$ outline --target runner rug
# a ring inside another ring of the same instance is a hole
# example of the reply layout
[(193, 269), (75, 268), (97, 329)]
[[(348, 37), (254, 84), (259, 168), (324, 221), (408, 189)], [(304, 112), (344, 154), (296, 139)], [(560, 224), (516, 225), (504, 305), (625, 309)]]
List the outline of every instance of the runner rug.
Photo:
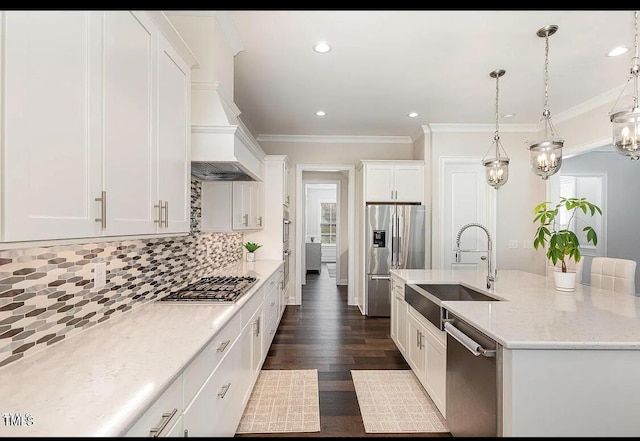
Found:
[(414, 374), (411, 370), (351, 370), (357, 398), (366, 432), (371, 433), (435, 432), (448, 432), (445, 420)]
[(318, 380), (317, 369), (310, 370), (261, 370), (236, 432), (239, 434), (246, 433), (311, 432), (320, 432)]

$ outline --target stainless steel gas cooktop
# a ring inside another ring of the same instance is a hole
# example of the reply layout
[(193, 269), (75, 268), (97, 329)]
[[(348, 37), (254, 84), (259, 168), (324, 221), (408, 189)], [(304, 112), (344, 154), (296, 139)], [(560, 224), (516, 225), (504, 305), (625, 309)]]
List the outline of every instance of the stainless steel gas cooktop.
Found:
[(159, 300), (163, 301), (209, 301), (225, 303), (232, 303), (249, 290), (258, 279), (251, 276), (214, 276), (210, 277), (206, 277), (198, 281), (168, 295)]

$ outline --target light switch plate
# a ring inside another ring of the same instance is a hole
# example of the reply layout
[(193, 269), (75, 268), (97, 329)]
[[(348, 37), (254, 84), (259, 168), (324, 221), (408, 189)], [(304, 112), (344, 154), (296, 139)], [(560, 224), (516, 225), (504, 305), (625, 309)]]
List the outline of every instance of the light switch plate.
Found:
[(94, 288), (103, 288), (106, 284), (106, 263), (104, 262), (94, 263)]
[(516, 240), (509, 240), (509, 247), (510, 249), (514, 249), (518, 248), (518, 241)]
[(533, 248), (533, 241), (531, 240), (524, 240), (523, 242), (523, 246), (525, 249), (529, 249)]

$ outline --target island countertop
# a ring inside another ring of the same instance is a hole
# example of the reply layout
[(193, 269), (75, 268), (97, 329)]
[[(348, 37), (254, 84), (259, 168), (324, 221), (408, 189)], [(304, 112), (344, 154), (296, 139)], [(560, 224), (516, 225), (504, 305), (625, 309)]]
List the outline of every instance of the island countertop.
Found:
[(211, 275), (250, 275), (258, 277), (258, 282), (233, 304), (217, 304), (209, 302), (148, 302), (0, 369), (0, 418), (5, 413), (32, 414), (32, 425), (9, 426), (0, 420), (0, 436), (66, 436), (122, 436), (148, 407), (185, 368), (206, 345), (260, 288), (263, 284), (281, 265), (283, 261), (257, 261), (253, 263), (240, 262), (215, 271)]
[(553, 280), (544, 276), (517, 270), (500, 270), (492, 288), (486, 289), (486, 271), (466, 270), (412, 270), (392, 269), (391, 273), (402, 279), (408, 284), (423, 283), (459, 283), (502, 300), (499, 301), (442, 301), (443, 307), (470, 323), (505, 347), (515, 349), (640, 349), (640, 297), (614, 292), (579, 284), (573, 293), (563, 293), (555, 290)]

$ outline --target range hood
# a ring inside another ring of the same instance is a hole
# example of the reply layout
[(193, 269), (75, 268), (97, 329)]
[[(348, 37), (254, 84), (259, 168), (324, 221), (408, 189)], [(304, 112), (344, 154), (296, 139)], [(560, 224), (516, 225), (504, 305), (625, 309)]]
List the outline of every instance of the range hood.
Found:
[(191, 174), (199, 179), (207, 181), (215, 180), (234, 181), (263, 180), (264, 174), (263, 158), (266, 155), (239, 117), (240, 111), (234, 103), (226, 95), (218, 82), (200, 83), (193, 82), (192, 87), (191, 170)]

